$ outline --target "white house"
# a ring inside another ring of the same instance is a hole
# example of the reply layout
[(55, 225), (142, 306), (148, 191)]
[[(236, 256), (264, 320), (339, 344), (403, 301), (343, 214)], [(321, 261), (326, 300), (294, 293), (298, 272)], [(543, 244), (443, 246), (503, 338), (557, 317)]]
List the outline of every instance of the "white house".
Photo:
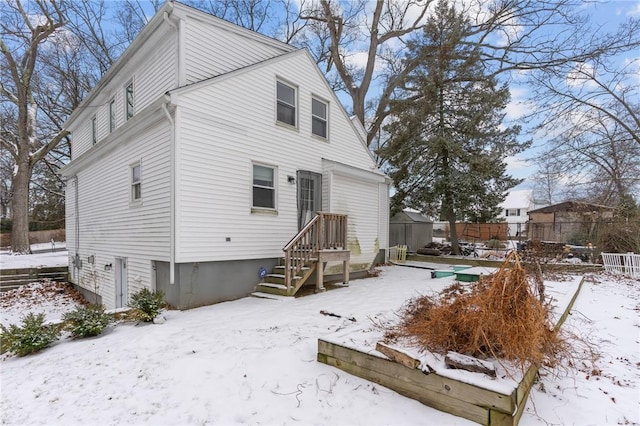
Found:
[(508, 193), (508, 194), (504, 201), (500, 204), (502, 211), (498, 217), (504, 219), (508, 224), (508, 238), (515, 238), (521, 236), (524, 231), (526, 231), (526, 224), (528, 220), (527, 212), (536, 208), (534, 201), (534, 197), (533, 190), (516, 190)]
[(260, 290), (293, 294), (307, 277), (317, 277), (319, 288), (327, 274), (356, 272), (367, 270), (376, 259), (383, 260), (388, 244), (389, 179), (378, 170), (364, 140), (359, 123), (349, 118), (309, 53), (235, 25), (179, 3), (167, 1), (64, 125), (73, 134), (72, 160), (61, 172), (66, 181), (67, 242), (72, 282), (110, 308), (125, 306), (131, 294), (145, 287), (165, 291), (168, 302), (181, 309), (246, 296), (263, 280)]

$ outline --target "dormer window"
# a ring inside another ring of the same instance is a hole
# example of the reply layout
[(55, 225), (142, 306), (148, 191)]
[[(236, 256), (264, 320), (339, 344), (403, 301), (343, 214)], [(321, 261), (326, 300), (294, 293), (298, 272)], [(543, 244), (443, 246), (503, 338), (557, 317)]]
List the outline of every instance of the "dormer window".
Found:
[(296, 108), (296, 88), (287, 84), (277, 81), (277, 121), (294, 127), (296, 126), (296, 116), (297, 115)]

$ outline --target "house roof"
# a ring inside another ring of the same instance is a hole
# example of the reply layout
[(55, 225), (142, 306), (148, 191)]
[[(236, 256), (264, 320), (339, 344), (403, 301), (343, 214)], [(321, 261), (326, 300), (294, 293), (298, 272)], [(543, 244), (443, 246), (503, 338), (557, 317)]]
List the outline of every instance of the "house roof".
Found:
[(433, 220), (427, 216), (419, 212), (415, 212), (407, 210), (403, 210), (403, 211), (396, 214), (391, 218), (391, 223), (433, 223)]
[(533, 205), (533, 190), (527, 189), (529, 190), (520, 190), (510, 191), (507, 195), (505, 199), (500, 205), (503, 209), (531, 208)]
[(586, 212), (607, 210), (612, 211), (616, 209), (615, 207), (608, 206), (578, 201), (566, 201), (564, 202), (544, 207), (529, 211), (528, 214), (535, 213), (551, 213), (561, 211), (582, 212)]
[(283, 53), (295, 51), (296, 47), (227, 21), (205, 12), (176, 1), (166, 1), (153, 17), (143, 28), (133, 41), (125, 50), (118, 59), (109, 69), (81, 103), (72, 113), (62, 127), (68, 129), (89, 106), (93, 103), (103, 90), (131, 60), (145, 43), (156, 31), (164, 26), (164, 31), (171, 30), (173, 16), (179, 18), (194, 17), (224, 30), (240, 34), (246, 37), (258, 40), (263, 43), (280, 48)]

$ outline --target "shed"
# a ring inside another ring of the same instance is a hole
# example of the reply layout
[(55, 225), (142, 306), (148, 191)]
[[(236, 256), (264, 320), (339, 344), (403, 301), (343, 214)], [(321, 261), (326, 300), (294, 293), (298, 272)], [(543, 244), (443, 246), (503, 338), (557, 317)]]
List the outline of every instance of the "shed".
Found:
[(560, 203), (529, 211), (528, 235), (530, 239), (535, 240), (577, 244), (586, 244), (594, 239), (598, 223), (614, 218), (615, 207), (577, 201), (566, 201)]
[(421, 213), (404, 210), (394, 215), (390, 220), (390, 246), (403, 245), (407, 245), (407, 252), (414, 252), (419, 249), (432, 242), (433, 232), (433, 221), (427, 216)]

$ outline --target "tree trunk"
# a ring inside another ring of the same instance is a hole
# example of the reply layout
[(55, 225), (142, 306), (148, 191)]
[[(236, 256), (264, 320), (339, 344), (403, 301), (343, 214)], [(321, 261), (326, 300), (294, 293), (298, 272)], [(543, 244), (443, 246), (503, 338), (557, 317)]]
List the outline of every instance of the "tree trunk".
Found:
[(456, 228), (456, 219), (455, 214), (451, 208), (447, 215), (447, 219), (449, 223), (450, 229), (450, 237), (452, 250), (452, 254), (459, 255), (460, 253), (458, 240)]
[(13, 191), (12, 200), (12, 252), (22, 254), (31, 254), (29, 239), (29, 184), (32, 170), (29, 164), (28, 158), (19, 162), (16, 166), (16, 173), (12, 180), (12, 187)]

